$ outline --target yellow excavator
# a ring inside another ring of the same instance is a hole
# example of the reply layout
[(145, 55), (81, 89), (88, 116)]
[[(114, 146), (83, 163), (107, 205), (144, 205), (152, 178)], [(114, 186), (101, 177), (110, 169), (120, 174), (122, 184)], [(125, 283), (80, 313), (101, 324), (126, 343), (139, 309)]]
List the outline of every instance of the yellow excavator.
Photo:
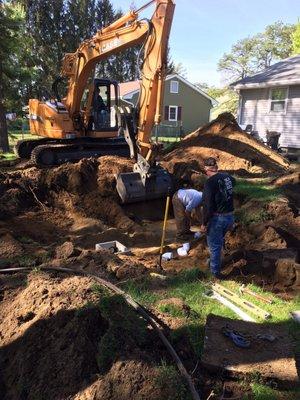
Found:
[[(157, 145), (151, 142), (151, 133), (154, 126), (159, 124), (161, 120), (162, 97), (164, 88), (168, 42), (175, 6), (173, 0), (152, 0), (137, 10), (132, 10), (108, 26), (100, 30), (90, 39), (84, 41), (74, 53), (65, 53), (60, 78), (55, 81), (52, 87), (53, 93), (47, 98), (29, 100), (29, 120), (31, 133), (43, 137), (37, 140), (24, 140), (17, 143), (16, 152), (20, 158), (29, 158), (38, 165), (57, 165), (69, 161), (75, 161), (87, 157), (97, 157), (103, 155), (117, 155), (135, 158), (134, 172), (121, 174), (117, 178), (117, 190), (123, 202), (131, 202), (162, 197), (171, 185), (170, 175), (155, 162)], [(142, 63), (139, 101), (135, 111), (119, 106), (118, 83), (107, 79), (94, 79), (95, 69), (98, 63), (116, 53), (136, 45), (141, 45)], [(139, 14), (154, 2), (155, 8), (151, 19), (139, 19)], [(58, 92), (59, 80), (68, 78), (68, 89), (65, 97), (61, 98)]]

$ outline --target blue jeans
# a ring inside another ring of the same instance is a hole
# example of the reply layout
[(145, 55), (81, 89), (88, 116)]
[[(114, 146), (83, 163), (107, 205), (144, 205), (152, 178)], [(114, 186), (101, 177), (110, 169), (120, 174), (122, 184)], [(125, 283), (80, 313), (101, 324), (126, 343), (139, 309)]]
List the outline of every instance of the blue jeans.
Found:
[(207, 243), (209, 248), (210, 254), (210, 269), (213, 274), (219, 274), (221, 269), (221, 256), (222, 248), (224, 245), (224, 238), (226, 233), (232, 226), (234, 222), (234, 219), (233, 215), (214, 215), (211, 219), (208, 225), (207, 236)]

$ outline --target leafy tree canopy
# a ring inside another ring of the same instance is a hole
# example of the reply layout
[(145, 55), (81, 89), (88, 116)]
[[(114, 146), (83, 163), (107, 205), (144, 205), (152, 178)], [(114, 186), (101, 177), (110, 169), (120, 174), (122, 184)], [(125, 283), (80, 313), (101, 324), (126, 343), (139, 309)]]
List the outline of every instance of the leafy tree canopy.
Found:
[(240, 40), (235, 44), (233, 45), (230, 53), (225, 53), (218, 64), (218, 70), (223, 73), (226, 79), (231, 82), (245, 77), (265, 69), (278, 60), (288, 57), (292, 54), (292, 35), (295, 30), (295, 26), (278, 21), (273, 24), (266, 27), (265, 31), (256, 35)]
[(298, 24), (297, 22), (296, 26), (294, 33), (293, 31), (292, 38), (293, 54), (295, 55), (300, 54), (300, 22), (298, 19)]

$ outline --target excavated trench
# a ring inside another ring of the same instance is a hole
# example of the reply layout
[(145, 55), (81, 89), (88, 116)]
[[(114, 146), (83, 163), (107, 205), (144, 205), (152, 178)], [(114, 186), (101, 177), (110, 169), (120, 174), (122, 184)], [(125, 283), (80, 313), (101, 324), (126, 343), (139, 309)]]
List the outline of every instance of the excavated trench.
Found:
[[(108, 156), (97, 159), (86, 159), (74, 164), (67, 164), (51, 169), (43, 169), (31, 168), (20, 171), (11, 171), (0, 176), (0, 189), (1, 201), (0, 212), (2, 219), (0, 226), (1, 241), (0, 248), (2, 264), (7, 266), (30, 263), (37, 265), (44, 263), (55, 266), (72, 266), (72, 268), (85, 268), (91, 272), (97, 270), (103, 274), (113, 274), (116, 278), (121, 279), (146, 273), (150, 269), (156, 269), (158, 250), (160, 243), (165, 204), (164, 200), (121, 206), (115, 188), (114, 174), (131, 170), (127, 160)], [(230, 277), (247, 280), (278, 290), (297, 287), (299, 283), (298, 261), (299, 237), (299, 219), (296, 208), (290, 205), (287, 199), (283, 198), (264, 205), (261, 211), (265, 217), (264, 221), (247, 224), (239, 223), (235, 231), (227, 235), (224, 266)], [(167, 271), (174, 272), (194, 266), (205, 269), (208, 252), (204, 238), (192, 243), (189, 257), (173, 259), (164, 266)], [(133, 256), (104, 254), (95, 251), (95, 243), (117, 240), (133, 250)], [(248, 216), (257, 213), (257, 209), (262, 206), (260, 202), (240, 196), (236, 200), (237, 209)], [(180, 244), (175, 242), (176, 228), (171, 209), (167, 227), (166, 250), (174, 251)], [(293, 266), (293, 278), (288, 274), (286, 287), (283, 276), (278, 283), (275, 279), (277, 267), (281, 270), (279, 259), (289, 259)], [(188, 176), (196, 188), (202, 189), (204, 180), (200, 175), (192, 174)], [(185, 172), (191, 169), (188, 162), (183, 170), (182, 162), (179, 168), (175, 168), (178, 180), (187, 178)]]
[[(121, 206), (115, 190), (114, 174), (131, 170), (131, 161), (116, 157), (102, 157), (98, 159), (88, 159), (50, 169), (39, 169), (34, 167), (10, 168), (0, 171), (0, 267), (65, 267), (88, 272), (115, 282), (147, 275), (151, 270), (156, 273), (165, 201)], [(119, 399), (118, 393), (122, 393), (122, 399), (141, 398), (165, 398), (166, 394), (152, 385), (156, 375), (157, 355), (164, 351), (160, 348), (148, 348), (147, 343), (141, 344), (146, 351), (130, 346), (116, 358), (99, 380), (99, 361), (95, 355), (98, 347), (111, 325), (104, 312), (86, 305), (93, 302), (96, 295), (91, 281), (82, 277), (59, 277), (55, 274), (36, 274), (33, 270), (28, 279), (22, 273), (0, 279), (1, 290), (0, 325), (2, 379), (0, 383), (0, 392), (5, 394), (5, 399), (27, 399), (40, 397), (81, 400), (88, 398)], [(227, 235), (224, 256), (224, 271), (230, 278), (244, 283), (253, 282), (286, 298), (299, 293), (300, 285), (299, 251), (300, 245), (299, 197), (299, 183), (297, 179), (284, 184), (288, 189), (279, 199), (263, 204), (240, 195), (236, 200), (236, 209), (248, 216), (256, 213), (259, 207), (264, 219), (247, 223), (239, 222), (235, 230)], [(200, 191), (203, 186), (203, 176), (192, 173), (192, 169), (201, 171), (204, 156), (213, 155), (206, 146), (204, 152), (202, 135), (215, 135), (215, 124), (186, 139), (164, 158), (163, 164), (180, 180), (189, 178)], [(232, 164), (232, 156), (223, 146), (215, 155), (234, 167), (237, 177), (240, 170), (255, 177), (272, 174), (285, 176), (287, 165), (279, 158), (272, 161), (257, 162), (256, 166), (243, 161), (247, 159), (245, 151), (241, 163)], [(193, 243), (188, 257), (174, 259), (162, 265), (167, 274), (196, 267), (205, 271), (208, 252), (204, 237)], [(132, 249), (132, 256), (95, 251), (95, 243), (116, 240)], [(166, 250), (175, 251), (180, 244), (175, 242), (175, 223), (171, 211), (167, 227)], [(218, 121), (219, 127), (230, 141), (233, 122)], [(48, 394), (43, 392), (49, 380), (56, 383)], [(267, 148), (264, 157), (271, 157)], [(77, 333), (78, 322), (82, 326)]]

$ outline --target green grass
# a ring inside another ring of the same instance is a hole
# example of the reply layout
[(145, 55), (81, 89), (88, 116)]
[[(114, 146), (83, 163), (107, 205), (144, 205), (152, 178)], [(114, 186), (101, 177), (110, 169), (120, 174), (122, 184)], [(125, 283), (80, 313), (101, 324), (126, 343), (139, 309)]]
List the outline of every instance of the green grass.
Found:
[(188, 390), (184, 382), (177, 369), (173, 365), (169, 365), (163, 360), (161, 365), (157, 369), (157, 375), (154, 380), (154, 385), (161, 391), (163, 391), (163, 395), (165, 400), (188, 400), (192, 399), (191, 395)]
[[(164, 142), (171, 143), (178, 142), (182, 139), (178, 137), (158, 137), (158, 141), (160, 142)], [(155, 139), (154, 137), (153, 139)]]
[(5, 160), (9, 161), (12, 160), (16, 159), (16, 154), (15, 156), (14, 152), (10, 152), (8, 153), (4, 153), (0, 155), (3, 156)]
[(299, 389), (288, 391), (278, 391), (259, 383), (252, 383), (251, 386), (254, 398), (254, 400), (298, 400), (300, 397), (300, 391)]
[(235, 214), (237, 221), (247, 226), (254, 223), (258, 223), (263, 222), (269, 219), (269, 215), (266, 209), (266, 205), (270, 202), (279, 198), (282, 194), (281, 189), (266, 183), (262, 181), (250, 182), (247, 180), (242, 179), (238, 179), (235, 188), (235, 195), (244, 203), (250, 200), (255, 200), (254, 206), (249, 209), (246, 203), (245, 207), (242, 206), (236, 209)]
[(280, 188), (276, 188), (275, 186), (269, 185), (264, 182), (250, 182), (246, 180), (242, 179), (238, 179), (235, 186), (234, 191), (237, 196), (242, 197), (246, 201), (252, 199), (261, 200), (259, 201), (266, 202), (272, 201), (280, 196), (282, 192), (281, 192)]
[(158, 307), (158, 308), (162, 313), (166, 313), (176, 318), (177, 317), (184, 317), (184, 312), (178, 307), (172, 304), (163, 304)]
[[(135, 300), (144, 305), (151, 308), (155, 308), (159, 311), (174, 317), (182, 317), (182, 327), (171, 331), (170, 337), (175, 349), (182, 339), (188, 340), (197, 358), (201, 357), (203, 349), (205, 327), (207, 315), (211, 313), (217, 315), (234, 319), (238, 318), (232, 311), (215, 300), (211, 299), (205, 295), (211, 286), (210, 282), (199, 269), (192, 269), (168, 278), (164, 282), (161, 287), (154, 286), (149, 279), (138, 282), (131, 282), (124, 285), (123, 289), (128, 292)], [(245, 298), (272, 314), (272, 318), (267, 321), (258, 319), (253, 315), (258, 323), (265, 324), (283, 325), (289, 330), (290, 334), (296, 342), (297, 350), (300, 351), (300, 332), (299, 325), (291, 319), (289, 313), (294, 310), (300, 309), (300, 296), (292, 300), (288, 301), (283, 300), (271, 293), (263, 291), (261, 288), (255, 285), (248, 285), (252, 290), (265, 296), (272, 299), (274, 303), (270, 305), (262, 302), (250, 296), (245, 295)], [(192, 312), (190, 317), (184, 316), (178, 308), (170, 306), (162, 306), (156, 303), (160, 300), (170, 298), (177, 297), (183, 300), (190, 308)], [(253, 378), (255, 400), (267, 400), (271, 397), (262, 397), (266, 394), (275, 392)], [(238, 294), (240, 284), (236, 281), (224, 281), (223, 285)], [(290, 397), (280, 397), (281, 392), (275, 391), (279, 395), (278, 399), (284, 399), (297, 400), (297, 395), (292, 391), (286, 392)], [(278, 397), (273, 397), (274, 400)]]
[(118, 355), (122, 354), (125, 348), (136, 347), (144, 348), (148, 344), (149, 346), (150, 339), (147, 327), (147, 323), (144, 319), (139, 317), (133, 309), (128, 305), (123, 297), (119, 295), (108, 296), (101, 297), (99, 304), (99, 307), (101, 314), (109, 323), (109, 328), (102, 338), (98, 346), (98, 352), (97, 361), (99, 369), (102, 373), (108, 370)]
[(30, 134), (30, 131), (23, 131), (25, 132), (19, 131), (9, 131), (9, 145), (13, 147), (19, 140), (32, 140), (38, 138), (39, 138), (39, 136)]
[(153, 292), (151, 289), (151, 280), (147, 278), (146, 278), (141, 281), (136, 283), (137, 282), (132, 281), (126, 282), (126, 284), (121, 288), (123, 289), (129, 293), (136, 301), (145, 306), (149, 306), (153, 304), (163, 298), (161, 294)]
[(9, 141), (10, 151), (6, 153), (1, 154), (1, 156), (4, 156), (5, 160), (12, 160), (16, 159), (16, 155), (14, 154), (13, 149), (17, 142), (20, 140), (26, 139), (27, 140), (31, 140), (39, 138), (39, 136), (33, 135), (30, 134), (30, 131), (26, 131), (22, 132), (22, 131), (9, 130)]
[(236, 221), (241, 223), (242, 225), (249, 226), (249, 225), (258, 223), (266, 221), (270, 218), (269, 213), (265, 210), (264, 205), (265, 204), (261, 204), (261, 206), (257, 205), (257, 209), (256, 210), (251, 212), (251, 214), (248, 210), (240, 209), (236, 210), (234, 214), (235, 214)]

